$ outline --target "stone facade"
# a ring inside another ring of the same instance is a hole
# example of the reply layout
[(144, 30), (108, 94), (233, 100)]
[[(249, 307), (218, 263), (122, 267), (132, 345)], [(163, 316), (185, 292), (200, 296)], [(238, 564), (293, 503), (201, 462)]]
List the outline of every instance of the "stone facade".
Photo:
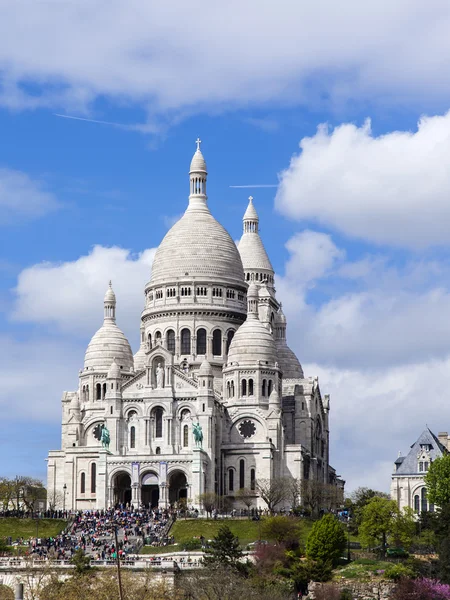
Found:
[(432, 461), (448, 452), (450, 445), (450, 439), (447, 432), (443, 432), (436, 435), (427, 427), (412, 446), (406, 456), (399, 455), (394, 464), (394, 470), (391, 483), (391, 498), (396, 500), (400, 509), (410, 507), (418, 514), (423, 511), (434, 511), (434, 506), (427, 501), (426, 488), (424, 478)]
[[(200, 508), (199, 496), (206, 491), (228, 496), (233, 500), (239, 488), (248, 488), (254, 496), (254, 506), (265, 507), (256, 491), (255, 480), (281, 477), (310, 478), (326, 483), (337, 481), (334, 469), (329, 466), (329, 395), (322, 396), (317, 378), (305, 377), (300, 363), (286, 343), (286, 319), (276, 296), (274, 272), (258, 230), (259, 220), (251, 198), (243, 220), (243, 235), (238, 247), (209, 211), (206, 193), (207, 168), (198, 144), (191, 164), (189, 205), (183, 217), (169, 230), (156, 252), (150, 281), (145, 285), (145, 302), (140, 325), (140, 347), (133, 358), (129, 342), (116, 324), (116, 298), (110, 284), (104, 300), (104, 323), (88, 345), (77, 391), (63, 393), (62, 404), (62, 449), (48, 453), (48, 481), (49, 499), (70, 509), (102, 508), (126, 502), (165, 507), (185, 498), (189, 504)], [(200, 424), (203, 440), (199, 445), (193, 439), (193, 424)], [(109, 447), (102, 447), (101, 438), (105, 426), (111, 435)]]

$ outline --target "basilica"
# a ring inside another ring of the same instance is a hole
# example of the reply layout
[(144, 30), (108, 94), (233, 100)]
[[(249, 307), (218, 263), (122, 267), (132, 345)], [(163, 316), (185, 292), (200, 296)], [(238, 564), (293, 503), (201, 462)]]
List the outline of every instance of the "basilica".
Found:
[[(211, 213), (207, 203), (207, 168), (199, 143), (191, 161), (189, 202), (185, 212), (164, 237), (155, 255), (150, 280), (144, 287), (144, 304), (140, 324), (140, 347), (134, 355), (126, 337), (120, 328), (120, 304), (110, 283), (105, 295), (103, 324), (93, 336), (87, 348), (77, 390), (62, 394), (62, 449), (48, 452), (48, 496), (59, 507), (78, 510), (109, 507), (119, 503), (167, 507), (184, 500), (191, 506), (202, 509), (202, 495), (210, 491), (227, 498), (238, 507), (238, 490), (245, 489), (256, 507), (266, 508), (258, 493), (258, 482), (287, 478), (334, 483), (337, 476), (329, 464), (329, 396), (321, 394), (317, 377), (305, 377), (298, 358), (286, 343), (287, 321), (276, 293), (274, 271), (259, 233), (259, 219), (251, 197), (243, 218), (243, 232), (238, 246)], [(287, 497), (281, 504), (288, 509), (293, 500)]]

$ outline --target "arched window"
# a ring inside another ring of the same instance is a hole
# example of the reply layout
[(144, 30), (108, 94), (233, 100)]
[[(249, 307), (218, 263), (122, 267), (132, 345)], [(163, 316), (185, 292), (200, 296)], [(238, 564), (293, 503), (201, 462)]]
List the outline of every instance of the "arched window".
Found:
[(94, 494), (96, 493), (96, 463), (92, 463), (91, 468), (91, 493)]
[(253, 467), (250, 472), (250, 488), (253, 492), (254, 491), (256, 486), (255, 481), (255, 470)]
[(229, 330), (227, 334), (226, 351), (227, 355), (228, 354), (230, 345), (232, 340), (235, 334), (235, 331), (233, 330)]
[(197, 331), (197, 335), (196, 350), (197, 355), (206, 355), (207, 349), (206, 351), (207, 341), (207, 334), (205, 329), (203, 328), (202, 328)]
[(80, 493), (83, 494), (85, 493), (86, 481), (86, 475), (83, 471), (80, 476)]
[(155, 426), (155, 438), (159, 438), (163, 437), (163, 412), (162, 408), (157, 408), (154, 410)]
[(248, 381), (248, 394), (249, 396), (253, 396), (254, 392), (254, 383), (252, 378), (251, 377)]
[(213, 333), (212, 348), (212, 352), (214, 356), (221, 356), (222, 352), (222, 333), (219, 329), (215, 329)]
[(247, 383), (246, 379), (243, 379), (241, 384), (242, 390), (241, 396), (246, 396), (247, 394)]
[(101, 400), (101, 385), (102, 384), (98, 383), (96, 385), (96, 400)]
[(421, 490), (421, 508), (422, 512), (426, 512), (427, 510), (427, 494), (426, 489), (424, 486)]
[(102, 387), (102, 399), (104, 399), (106, 395), (106, 383), (104, 383)]
[(245, 487), (245, 462), (242, 458), (239, 462), (239, 485), (240, 489), (241, 489)]
[(263, 379), (262, 384), (262, 396), (265, 397), (266, 397), (267, 386), (267, 382), (266, 379)]
[(167, 350), (170, 352), (175, 353), (175, 332), (171, 329), (167, 331), (166, 336), (166, 342)]
[(187, 424), (183, 426), (183, 447), (188, 447), (189, 443), (188, 444), (189, 434), (189, 428)]
[(153, 348), (152, 347), (152, 337), (150, 333), (149, 332), (147, 339), (149, 349)]
[(234, 382), (233, 380), (231, 383), (231, 397), (234, 397), (235, 393), (235, 389)]
[(181, 354), (183, 355), (190, 354), (191, 352), (191, 334), (189, 329), (185, 328), (181, 330)]
[(228, 490), (229, 492), (233, 492), (234, 490), (234, 469), (229, 469), (228, 476), (229, 474), (228, 486)]
[(130, 429), (130, 448), (133, 449), (135, 448), (135, 439), (136, 437), (135, 432), (135, 428), (133, 425)]
[(272, 380), (269, 380), (268, 383), (268, 396), (270, 396), (272, 392), (273, 388), (273, 384)]
[(231, 396), (231, 386), (229, 380), (227, 383), (227, 398), (230, 398)]
[(414, 497), (414, 510), (418, 515), (420, 512), (420, 500), (419, 495), (416, 494)]
[(155, 334), (155, 344), (159, 344), (161, 343), (162, 335), (160, 331), (157, 331)]
[(161, 454), (161, 450), (160, 447), (156, 447), (156, 453), (157, 455)]

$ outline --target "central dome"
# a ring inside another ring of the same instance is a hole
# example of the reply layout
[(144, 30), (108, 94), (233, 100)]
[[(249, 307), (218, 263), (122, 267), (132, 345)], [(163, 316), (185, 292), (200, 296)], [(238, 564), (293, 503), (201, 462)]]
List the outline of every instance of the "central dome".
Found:
[(152, 268), (151, 284), (161, 284), (180, 279), (210, 279), (216, 282), (221, 281), (240, 284), (244, 284), (244, 273), (240, 254), (233, 240), (221, 224), (217, 222), (206, 207), (202, 209), (196, 209), (189, 207), (183, 216), (168, 232), (161, 243), (155, 255)]
[(242, 261), (236, 245), (226, 230), (211, 214), (208, 207), (206, 191), (207, 173), (206, 163), (200, 148), (201, 140), (197, 139), (197, 149), (192, 160), (189, 173), (190, 179), (190, 188), (189, 205), (184, 215), (167, 233), (156, 252), (152, 267), (151, 286), (160, 285), (181, 280), (209, 280), (214, 283), (236, 284), (240, 285), (244, 284), (245, 279)]

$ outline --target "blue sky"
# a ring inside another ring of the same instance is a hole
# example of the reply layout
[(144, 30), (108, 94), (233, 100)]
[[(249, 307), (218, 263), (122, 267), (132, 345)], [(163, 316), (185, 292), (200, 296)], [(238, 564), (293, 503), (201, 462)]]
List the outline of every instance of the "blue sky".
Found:
[[(450, 412), (446, 398), (450, 377), (449, 243), (450, 207), (450, 86), (448, 82), (450, 9), (445, 1), (417, 2), (344, 2), (339, 9), (329, 0), (312, 5), (291, 1), (234, 3), (214, 7), (203, 2), (160, 4), (116, 1), (43, 3), (29, 4), (25, 14), (17, 2), (3, 2), (0, 8), (0, 456), (0, 475), (30, 474), (44, 478), (46, 451), (59, 448), (61, 392), (75, 388), (87, 342), (101, 323), (103, 294), (111, 277), (118, 297), (118, 322), (136, 349), (144, 286), (150, 275), (152, 253), (173, 221), (185, 210), (188, 193), (188, 166), (199, 135), (209, 171), (208, 192), (211, 211), (238, 240), (248, 195), (253, 194), (260, 217), (262, 237), (277, 273), (277, 289), (288, 317), (288, 338), (309, 376), (319, 374), (322, 392), (332, 394), (332, 461), (351, 489), (364, 484), (388, 490), (392, 462), (400, 449), (405, 452), (427, 423), (436, 432), (450, 428)], [(252, 184), (278, 186), (252, 189), (229, 187)]]

